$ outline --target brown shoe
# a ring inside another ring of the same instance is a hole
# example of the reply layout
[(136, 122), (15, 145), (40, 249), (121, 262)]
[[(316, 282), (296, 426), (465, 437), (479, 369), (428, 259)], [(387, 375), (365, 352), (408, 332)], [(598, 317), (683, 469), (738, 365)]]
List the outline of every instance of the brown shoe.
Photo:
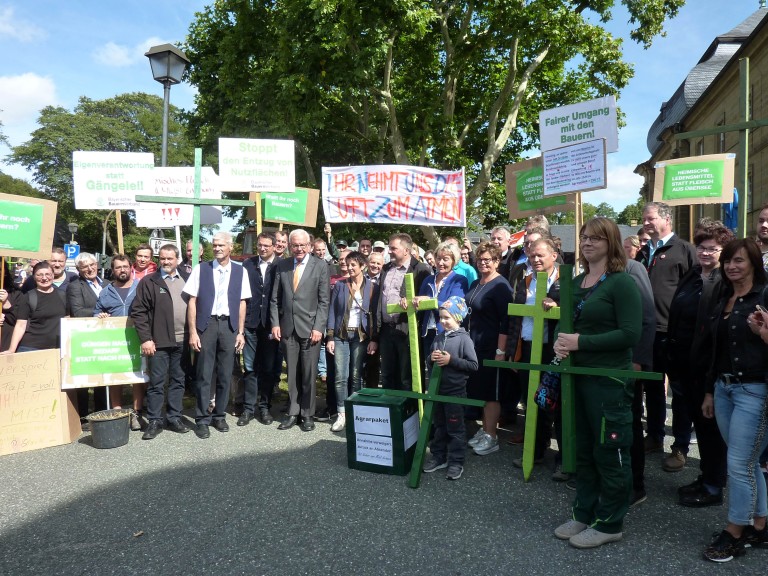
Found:
[(659, 452), (663, 450), (663, 442), (658, 441), (653, 438), (647, 435), (644, 439), (644, 448), (646, 453), (650, 453)]
[(670, 455), (669, 455), (663, 460), (662, 465), (663, 470), (667, 472), (679, 472), (685, 467), (686, 461), (686, 457), (679, 448), (673, 447)]

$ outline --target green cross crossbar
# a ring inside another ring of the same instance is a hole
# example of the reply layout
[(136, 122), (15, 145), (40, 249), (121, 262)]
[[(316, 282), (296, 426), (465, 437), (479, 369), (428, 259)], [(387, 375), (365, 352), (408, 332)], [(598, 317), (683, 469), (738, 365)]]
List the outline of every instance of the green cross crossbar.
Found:
[(442, 372), (442, 368), (436, 364), (433, 365), (427, 393), (415, 392), (400, 390), (381, 389), (377, 388), (373, 389), (367, 388), (360, 390), (357, 394), (376, 396), (391, 396), (411, 398), (415, 398), (424, 404), (421, 420), (419, 434), (408, 482), (410, 488), (419, 488), (424, 458), (434, 413), (434, 406), (435, 402), (449, 403), (481, 407), (485, 405), (485, 401), (453, 396), (446, 396), (438, 394), (439, 386)]

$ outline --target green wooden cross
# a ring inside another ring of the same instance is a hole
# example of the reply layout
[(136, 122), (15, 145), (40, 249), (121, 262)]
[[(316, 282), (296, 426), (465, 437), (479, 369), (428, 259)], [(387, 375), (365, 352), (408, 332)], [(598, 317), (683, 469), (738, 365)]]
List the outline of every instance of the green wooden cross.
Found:
[[(544, 338), (545, 321), (560, 319), (560, 307), (554, 307), (547, 311), (543, 310), (542, 303), (547, 296), (548, 277), (546, 272), (539, 272), (536, 277), (536, 286), (535, 301), (534, 305), (520, 304), (509, 304), (507, 313), (511, 316), (533, 317), (533, 331), (530, 364), (541, 364)], [(540, 380), (540, 371), (530, 370), (528, 378), (528, 392), (526, 402), (525, 437), (523, 452), (523, 472), (525, 480), (528, 481), (534, 467), (534, 454), (538, 414), (538, 408), (534, 399)]]
[[(572, 366), (570, 355), (557, 366), (534, 363), (525, 363), (489, 360), (484, 360), (483, 365), (491, 367), (520, 369), (534, 371), (549, 371), (561, 373), (561, 404), (563, 436), (562, 455), (562, 470), (568, 472), (575, 472), (575, 424), (573, 375), (590, 375), (629, 379), (641, 378), (648, 380), (661, 380), (665, 377), (662, 373)], [(563, 264), (560, 268), (560, 294), (561, 298), (559, 331), (565, 333), (574, 333), (573, 310), (573, 266)], [(526, 446), (530, 437), (535, 440), (535, 425), (532, 433), (529, 437), (528, 414), (526, 420)], [(526, 409), (530, 410), (530, 404)]]
[[(422, 389), (421, 367), (420, 360), (420, 344), (418, 334), (418, 329), (417, 312), (437, 309), (437, 299), (426, 299), (419, 302), (418, 310), (413, 306), (412, 301), (415, 296), (414, 277), (413, 273), (407, 273), (404, 278), (406, 299), (409, 304), (405, 309), (401, 307), (399, 303), (387, 305), (387, 312), (391, 314), (406, 312), (408, 318), (409, 340), (410, 357), (411, 363), (412, 391), (421, 393)], [(420, 418), (422, 418), (424, 410), (422, 401), (419, 398), (418, 402)]]
[(442, 370), (437, 364), (433, 364), (428, 389), (426, 393), (375, 388), (371, 389), (367, 388), (360, 390), (359, 394), (378, 396), (393, 396), (411, 398), (415, 398), (424, 404), (423, 415), (421, 419), (419, 434), (408, 483), (411, 488), (419, 488), (425, 454), (434, 412), (434, 406), (435, 402), (449, 403), (481, 407), (485, 405), (485, 401), (453, 396), (445, 396), (438, 394)]
[[(201, 186), (202, 152), (201, 148), (195, 148), (194, 163), (194, 196), (191, 198), (184, 198), (165, 196), (159, 196), (137, 195), (135, 200), (139, 202), (160, 203), (189, 204), (193, 206), (192, 260), (191, 263), (195, 263), (199, 262), (200, 215), (200, 207), (204, 205), (249, 207), (254, 205), (254, 201), (248, 200), (218, 199), (205, 199), (201, 198)], [(183, 253), (183, 246), (178, 249)]]

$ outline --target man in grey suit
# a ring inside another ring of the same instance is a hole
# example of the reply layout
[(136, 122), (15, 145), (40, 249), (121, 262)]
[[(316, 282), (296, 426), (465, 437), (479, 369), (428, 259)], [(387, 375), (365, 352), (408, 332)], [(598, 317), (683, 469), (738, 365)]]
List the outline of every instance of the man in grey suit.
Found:
[(322, 339), (326, 329), (330, 296), (330, 284), (328, 266), (322, 261), (310, 256), (310, 236), (305, 230), (297, 229), (290, 233), (289, 244), (293, 257), (287, 257), (277, 263), (270, 305), (270, 316), (273, 337), (280, 342), (286, 360), (290, 406), (287, 417), (277, 429), (288, 430), (299, 422), (303, 431), (310, 431), (314, 429), (313, 417), (315, 409), (317, 367)]

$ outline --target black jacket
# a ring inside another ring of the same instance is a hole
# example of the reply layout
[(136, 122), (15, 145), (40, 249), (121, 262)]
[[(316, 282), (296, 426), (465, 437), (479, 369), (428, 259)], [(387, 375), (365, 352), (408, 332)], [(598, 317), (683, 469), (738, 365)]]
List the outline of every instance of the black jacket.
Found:
[[(67, 312), (70, 317), (93, 317), (94, 310), (98, 297), (85, 279), (80, 276), (71, 280), (66, 290), (67, 302)], [(105, 287), (104, 282), (101, 287)]]
[(270, 331), (272, 327), (270, 320), (270, 299), (274, 284), (276, 264), (281, 260), (276, 255), (272, 262), (268, 264), (264, 278), (259, 267), (259, 256), (249, 258), (242, 264), (248, 272), (252, 295), (247, 304), (245, 328), (252, 331), (261, 328)]
[[(139, 282), (131, 309), (130, 316), (133, 321), (141, 343), (151, 340), (155, 342), (156, 348), (171, 348), (177, 345), (175, 334), (173, 300), (165, 282), (162, 277), (162, 269), (156, 271)], [(183, 269), (177, 268), (180, 277), (186, 282), (189, 276)], [(185, 340), (188, 331), (188, 327), (185, 322)], [(188, 302), (188, 296), (183, 294), (184, 301)]]

